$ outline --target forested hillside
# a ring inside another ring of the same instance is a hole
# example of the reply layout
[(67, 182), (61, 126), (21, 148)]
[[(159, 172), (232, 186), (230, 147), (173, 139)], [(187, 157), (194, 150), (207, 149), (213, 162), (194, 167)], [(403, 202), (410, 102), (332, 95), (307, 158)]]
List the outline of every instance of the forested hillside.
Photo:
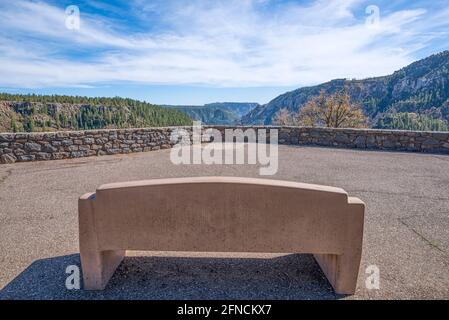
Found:
[(193, 122), (188, 116), (181, 112), (164, 108), (136, 100), (124, 98), (94, 98), (74, 96), (44, 95), (16, 95), (0, 93), (0, 132), (19, 132), (24, 131), (28, 132), (41, 131), (97, 129), (108, 128), (120, 128), (189, 125)]
[(405, 113), (391, 113), (381, 116), (375, 124), (374, 128), (379, 129), (388, 129), (407, 130), (430, 131), (448, 131), (449, 127), (447, 121), (440, 119), (436, 119), (431, 117), (427, 115), (422, 115), (414, 113)]

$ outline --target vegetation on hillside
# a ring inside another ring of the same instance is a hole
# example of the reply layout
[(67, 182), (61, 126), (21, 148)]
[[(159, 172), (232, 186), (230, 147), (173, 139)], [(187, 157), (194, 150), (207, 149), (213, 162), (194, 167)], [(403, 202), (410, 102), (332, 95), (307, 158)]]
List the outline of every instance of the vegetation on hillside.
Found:
[(426, 115), (422, 115), (414, 113), (395, 113), (386, 114), (379, 118), (376, 125), (373, 127), (380, 129), (387, 129), (408, 130), (431, 131), (449, 131), (449, 127), (447, 121), (440, 119), (435, 119), (431, 117)]
[(23, 95), (0, 93), (0, 131), (21, 132), (68, 130), (80, 130), (110, 128), (149, 127), (158, 126), (167, 126), (190, 125), (192, 121), (188, 116), (181, 112), (164, 108), (136, 100), (116, 97), (112, 98), (95, 98), (75, 96), (43, 95)]

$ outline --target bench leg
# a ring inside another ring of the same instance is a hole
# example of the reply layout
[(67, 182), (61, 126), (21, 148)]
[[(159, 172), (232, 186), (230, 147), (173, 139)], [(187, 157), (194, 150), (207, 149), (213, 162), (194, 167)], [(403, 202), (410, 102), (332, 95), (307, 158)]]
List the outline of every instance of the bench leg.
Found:
[(328, 254), (314, 254), (314, 257), (336, 293), (341, 294), (354, 294), (356, 289), (360, 260), (353, 256)]
[(99, 249), (95, 227), (94, 211), (95, 211), (94, 205), (95, 201), (94, 194), (86, 194), (79, 199), (78, 207), (79, 209), (79, 235), (80, 255), (83, 275), (84, 289), (89, 290), (103, 290), (119, 265), (125, 256), (125, 250), (111, 250), (103, 251)]
[(125, 250), (119, 250), (115, 251), (109, 250), (111, 251), (99, 251), (82, 252), (81, 256), (84, 290), (103, 290), (119, 265), (122, 261), (125, 255)]
[(346, 234), (346, 245), (343, 253), (339, 255), (333, 254), (316, 254), (313, 255), (337, 294), (354, 294), (356, 289), (357, 282), (362, 252), (364, 217), (365, 205), (360, 199), (352, 197), (348, 197), (348, 226)]

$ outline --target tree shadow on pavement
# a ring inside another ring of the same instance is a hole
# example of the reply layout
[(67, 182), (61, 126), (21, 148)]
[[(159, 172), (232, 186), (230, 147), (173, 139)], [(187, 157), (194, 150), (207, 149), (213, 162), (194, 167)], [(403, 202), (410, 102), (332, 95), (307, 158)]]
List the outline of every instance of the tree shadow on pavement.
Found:
[(311, 255), (301, 254), (293, 254), (268, 259), (254, 258), (160, 257), (126, 257), (108, 284), (104, 291), (86, 291), (82, 290), (68, 290), (65, 285), (66, 278), (70, 275), (65, 273), (67, 266), (72, 265), (80, 266), (79, 254), (63, 256), (38, 260), (34, 262), (0, 291), (0, 299), (192, 299), (337, 299), (343, 297), (335, 294), (321, 270)]

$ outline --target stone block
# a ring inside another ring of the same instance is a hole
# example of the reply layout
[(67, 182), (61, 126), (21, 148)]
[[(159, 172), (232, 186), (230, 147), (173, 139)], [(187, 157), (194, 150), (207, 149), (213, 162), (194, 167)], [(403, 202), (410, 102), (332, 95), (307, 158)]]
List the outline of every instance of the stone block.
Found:
[(32, 142), (28, 142), (26, 143), (25, 144), (25, 150), (28, 152), (37, 152), (41, 151), (42, 146), (40, 144)]
[(0, 156), (0, 163), (5, 164), (9, 164), (14, 163), (18, 160), (17, 159), (13, 154), (4, 154)]

